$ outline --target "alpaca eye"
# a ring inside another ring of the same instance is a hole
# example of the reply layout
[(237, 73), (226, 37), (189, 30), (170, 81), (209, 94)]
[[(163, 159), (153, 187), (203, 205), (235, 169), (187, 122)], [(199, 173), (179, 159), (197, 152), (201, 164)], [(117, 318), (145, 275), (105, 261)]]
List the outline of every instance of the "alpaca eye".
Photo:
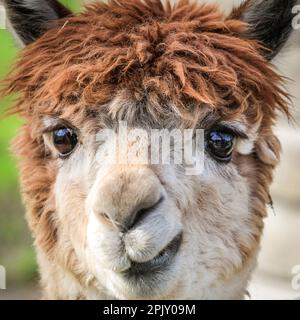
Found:
[(55, 147), (58, 151), (61, 157), (62, 156), (63, 157), (69, 155), (73, 150), (77, 144), (78, 141), (76, 133), (71, 129), (66, 127), (62, 127), (53, 131), (53, 143)]
[(205, 146), (206, 149), (209, 154), (215, 159), (221, 162), (229, 162), (231, 159), (234, 146), (235, 139), (235, 135), (233, 133), (221, 131), (222, 130), (211, 130), (206, 137)]

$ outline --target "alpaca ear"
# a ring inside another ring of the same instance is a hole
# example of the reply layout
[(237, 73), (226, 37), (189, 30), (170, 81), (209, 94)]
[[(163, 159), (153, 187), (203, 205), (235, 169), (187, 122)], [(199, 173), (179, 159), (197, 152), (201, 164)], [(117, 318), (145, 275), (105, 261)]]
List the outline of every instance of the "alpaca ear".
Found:
[(8, 27), (12, 33), (19, 45), (24, 46), (34, 41), (50, 28), (54, 21), (67, 16), (71, 14), (71, 11), (70, 11), (56, 0), (2, 0), (7, 13), (8, 23)]
[(297, 12), (294, 8), (298, 2), (298, 0), (246, 0), (238, 7), (233, 10), (229, 18), (241, 20), (247, 23), (249, 26), (247, 37), (258, 40), (267, 50), (263, 50), (263, 54), (269, 61), (277, 55), (288, 39), (293, 29), (293, 20), (296, 16)]

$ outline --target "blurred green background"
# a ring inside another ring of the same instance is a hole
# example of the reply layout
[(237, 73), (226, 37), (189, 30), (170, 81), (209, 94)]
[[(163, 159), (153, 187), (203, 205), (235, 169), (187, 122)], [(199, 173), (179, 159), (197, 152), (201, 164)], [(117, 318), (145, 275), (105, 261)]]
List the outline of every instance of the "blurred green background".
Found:
[[(7, 287), (24, 286), (36, 279), (37, 275), (37, 270), (34, 251), (32, 244), (32, 240), (28, 231), (24, 215), (24, 209), (21, 202), (18, 181), (18, 175), (16, 162), (10, 151), (10, 141), (15, 135), (23, 120), (16, 117), (9, 117), (0, 120), (0, 265), (5, 266), (7, 273)], [(15, 45), (14, 41), (7, 30), (0, 29), (0, 81), (4, 79), (9, 72), (18, 54), (18, 49)], [(63, 3), (75, 12), (80, 11), (82, 5), (84, 1), (80, 0), (64, 0)], [(0, 114), (13, 103), (10, 98), (0, 100)]]

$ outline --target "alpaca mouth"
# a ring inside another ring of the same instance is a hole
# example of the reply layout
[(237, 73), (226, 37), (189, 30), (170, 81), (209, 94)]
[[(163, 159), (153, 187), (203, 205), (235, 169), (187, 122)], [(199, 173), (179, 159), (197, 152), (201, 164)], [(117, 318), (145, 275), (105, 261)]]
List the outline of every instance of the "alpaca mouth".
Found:
[(174, 238), (158, 255), (149, 261), (141, 263), (136, 262), (132, 262), (131, 267), (122, 273), (126, 278), (135, 278), (137, 279), (141, 277), (149, 276), (153, 277), (156, 273), (160, 273), (168, 268), (172, 263), (179, 249), (182, 242), (182, 232), (175, 236)]

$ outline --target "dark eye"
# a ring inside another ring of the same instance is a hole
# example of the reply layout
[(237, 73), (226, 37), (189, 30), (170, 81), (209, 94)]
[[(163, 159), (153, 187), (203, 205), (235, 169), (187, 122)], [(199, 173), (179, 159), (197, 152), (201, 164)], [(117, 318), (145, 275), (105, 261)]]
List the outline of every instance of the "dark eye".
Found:
[(53, 143), (55, 147), (61, 156), (66, 156), (70, 154), (73, 150), (77, 144), (78, 141), (77, 136), (74, 130), (66, 127), (62, 127), (53, 131)]
[(231, 159), (232, 154), (234, 146), (235, 139), (235, 135), (233, 133), (227, 132), (220, 130), (211, 130), (206, 136), (205, 147), (208, 153), (215, 159), (222, 162), (229, 162)]

